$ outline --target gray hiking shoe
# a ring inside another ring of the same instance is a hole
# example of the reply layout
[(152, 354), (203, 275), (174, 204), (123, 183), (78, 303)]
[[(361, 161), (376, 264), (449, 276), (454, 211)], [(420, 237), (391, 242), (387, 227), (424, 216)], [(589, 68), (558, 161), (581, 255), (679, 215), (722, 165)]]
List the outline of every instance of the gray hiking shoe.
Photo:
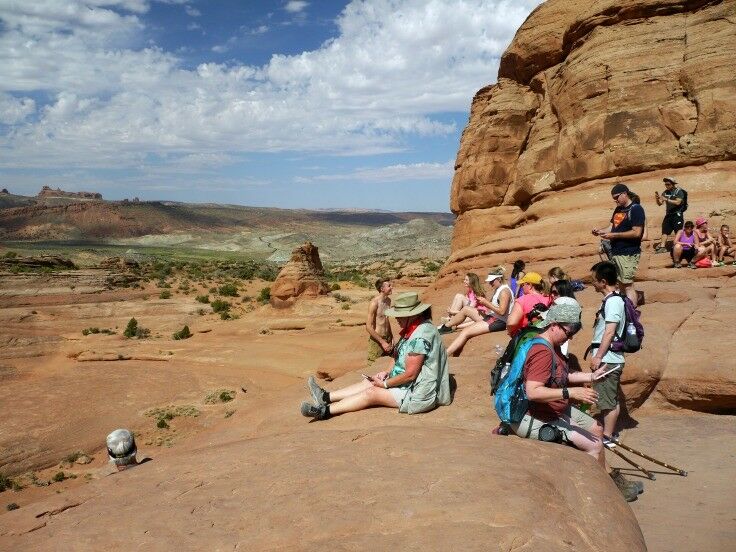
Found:
[(609, 474), (627, 502), (632, 502), (638, 499), (639, 491), (639, 486), (635, 483), (628, 480), (619, 471), (615, 469)]
[(300, 409), (303, 416), (308, 417), (314, 418), (318, 420), (326, 419), (326, 405), (315, 405), (308, 402), (303, 402)]
[(629, 486), (635, 489), (639, 495), (644, 492), (644, 482), (637, 480), (635, 481), (627, 479), (618, 469), (614, 468), (612, 471), (611, 476), (615, 481), (617, 477), (625, 482)]
[(319, 406), (326, 404), (324, 397), (326, 391), (318, 385), (314, 377), (315, 376), (309, 376), (307, 383), (309, 390), (314, 402)]

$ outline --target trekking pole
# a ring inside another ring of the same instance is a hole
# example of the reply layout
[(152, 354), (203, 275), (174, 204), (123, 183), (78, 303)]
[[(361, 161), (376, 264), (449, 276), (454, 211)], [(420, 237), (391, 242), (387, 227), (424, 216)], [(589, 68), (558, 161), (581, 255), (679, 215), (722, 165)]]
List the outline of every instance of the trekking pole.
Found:
[(649, 461), (673, 471), (684, 477), (688, 475), (687, 471), (683, 470), (656, 459), (648, 455), (629, 446), (614, 440), (611, 440), (611, 443), (622, 448), (627, 451), (637, 455)]
[(609, 443), (604, 445), (607, 449), (619, 456), (622, 459), (643, 473), (648, 479), (652, 480), (656, 479), (655, 475), (643, 467), (639, 465), (624, 455), (624, 454), (617, 450), (615, 445)]

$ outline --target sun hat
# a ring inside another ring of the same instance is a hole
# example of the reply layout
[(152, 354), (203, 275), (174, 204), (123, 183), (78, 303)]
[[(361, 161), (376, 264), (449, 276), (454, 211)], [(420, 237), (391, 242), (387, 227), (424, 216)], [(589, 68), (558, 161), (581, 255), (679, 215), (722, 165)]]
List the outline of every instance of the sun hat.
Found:
[(132, 433), (126, 429), (116, 429), (106, 437), (107, 450), (110, 460), (117, 465), (123, 466), (128, 464), (135, 463), (135, 457), (137, 453), (137, 449), (134, 437)]
[(430, 308), (431, 304), (422, 303), (417, 292), (403, 292), (396, 297), (392, 307), (385, 310), (384, 314), (390, 317), (399, 318), (410, 317), (418, 314)]
[(542, 281), (542, 276), (535, 272), (529, 272), (525, 274), (525, 276), (518, 281), (518, 286), (526, 283), (535, 285), (539, 285)]
[(611, 190), (611, 196), (623, 193), (629, 193), (629, 189), (625, 184), (621, 183), (616, 183)]
[(672, 184), (676, 185), (678, 184), (676, 180), (672, 177), (665, 177), (664, 179), (663, 177), (663, 182), (667, 183), (668, 182), (672, 183)]
[(539, 324), (540, 327), (546, 327), (553, 323), (566, 324), (579, 324), (581, 320), (582, 309), (577, 301), (571, 298), (566, 298), (572, 300), (561, 303), (556, 302), (546, 311), (544, 319)]
[(697, 217), (695, 221), (695, 226), (698, 227), (699, 227), (707, 223), (708, 222), (706, 218), (704, 217)]
[(485, 280), (485, 281), (490, 283), (497, 279), (502, 278), (505, 271), (502, 267), (496, 267), (498, 268), (491, 269), (488, 274)]
[[(571, 297), (562, 296), (557, 298), (553, 301), (553, 305), (566, 305), (579, 306), (577, 300)], [(541, 320), (545, 320), (549, 311), (548, 310), (540, 313)]]

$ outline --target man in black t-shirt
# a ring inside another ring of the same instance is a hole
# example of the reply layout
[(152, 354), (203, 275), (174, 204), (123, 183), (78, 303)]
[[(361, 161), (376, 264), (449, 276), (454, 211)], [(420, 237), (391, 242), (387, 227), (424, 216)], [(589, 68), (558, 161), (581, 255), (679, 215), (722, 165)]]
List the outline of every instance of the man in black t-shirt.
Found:
[(682, 210), (686, 192), (677, 186), (677, 182), (672, 177), (667, 177), (663, 179), (665, 190), (661, 195), (655, 191), (655, 199), (658, 205), (666, 204), (666, 213), (662, 223), (662, 232), (660, 242), (655, 248), (655, 253), (662, 253), (666, 252), (666, 243), (667, 237), (671, 234), (676, 234), (679, 230), (683, 228), (684, 222)]
[(633, 286), (634, 278), (639, 263), (641, 252), (641, 243), (646, 220), (645, 213), (641, 205), (631, 201), (629, 188), (624, 184), (618, 183), (611, 189), (611, 195), (616, 204), (609, 226), (605, 228), (592, 230), (592, 234), (611, 241), (612, 262), (616, 265), (620, 293), (626, 294), (635, 307), (638, 303), (637, 293)]

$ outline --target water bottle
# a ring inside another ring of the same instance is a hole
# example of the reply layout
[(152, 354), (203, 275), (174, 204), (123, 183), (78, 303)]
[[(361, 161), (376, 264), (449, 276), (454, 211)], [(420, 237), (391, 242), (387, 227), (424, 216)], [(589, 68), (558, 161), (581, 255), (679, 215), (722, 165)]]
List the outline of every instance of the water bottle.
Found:
[(509, 370), (511, 365), (509, 362), (505, 362), (504, 366), (501, 373), (501, 380), (505, 377)]
[(635, 336), (636, 334), (636, 326), (631, 322), (630, 321), (627, 325), (626, 330), (627, 334), (631, 336)]

